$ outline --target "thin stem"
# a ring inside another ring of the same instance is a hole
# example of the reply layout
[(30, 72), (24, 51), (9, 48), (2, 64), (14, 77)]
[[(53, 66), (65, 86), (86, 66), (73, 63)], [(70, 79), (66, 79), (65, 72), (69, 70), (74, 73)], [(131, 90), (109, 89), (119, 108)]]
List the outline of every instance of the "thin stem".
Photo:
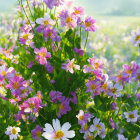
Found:
[(88, 38), (89, 33), (87, 31), (87, 35), (85, 44), (84, 48), (84, 50), (87, 44)]
[(80, 28), (80, 48), (81, 46), (81, 26)]
[(29, 10), (30, 13), (33, 18), (33, 15), (30, 8), (29, 2), (30, 1), (26, 0)]
[(44, 10), (45, 12), (44, 7), (44, 0), (42, 1), (43, 7), (43, 13), (44, 15)]
[(22, 0), (18, 0), (20, 5), (21, 5), (27, 19), (33, 31), (34, 33), (35, 31), (32, 25), (31, 24), (26, 12), (22, 3)]
[(139, 43), (138, 49), (139, 53), (139, 58), (140, 56), (140, 45)]

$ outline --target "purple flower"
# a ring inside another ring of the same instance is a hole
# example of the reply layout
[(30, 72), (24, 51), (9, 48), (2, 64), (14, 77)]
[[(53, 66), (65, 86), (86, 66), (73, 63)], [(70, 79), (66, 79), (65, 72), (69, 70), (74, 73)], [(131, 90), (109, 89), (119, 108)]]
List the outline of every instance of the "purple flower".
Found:
[(60, 104), (58, 105), (59, 111), (57, 114), (57, 115), (60, 119), (61, 115), (67, 114), (67, 112), (71, 110), (71, 107), (69, 105), (70, 99), (68, 98), (66, 98), (63, 96), (64, 97), (59, 99)]
[(51, 62), (47, 62), (47, 64), (45, 66), (48, 72), (49, 73), (53, 73), (54, 67), (49, 63)]
[(95, 96), (100, 95), (102, 89), (101, 88), (101, 82), (100, 84), (99, 80), (95, 79), (96, 80), (88, 80), (86, 84), (86, 85), (88, 89), (86, 91), (86, 92), (90, 92), (92, 96), (93, 99), (94, 97)]
[(53, 9), (54, 6), (57, 6), (58, 8), (58, 6), (63, 4), (64, 0), (44, 0), (45, 4), (47, 5), (49, 9)]
[(54, 42), (60, 42), (60, 36), (58, 36), (58, 31), (48, 27), (47, 28), (43, 30), (43, 35), (45, 39), (45, 41), (49, 41), (47, 40), (50, 39)]
[(55, 84), (55, 80), (53, 80), (49, 81), (53, 84)]
[(74, 51), (80, 55), (81, 56), (83, 56), (84, 52), (85, 51), (80, 48), (79, 50), (76, 46), (74, 49)]
[(111, 110), (115, 110), (117, 107), (117, 103), (116, 102), (112, 102), (111, 105)]
[(27, 68), (31, 68), (34, 64), (34, 62), (32, 61), (30, 61), (27, 67)]
[(36, 125), (35, 130), (34, 128), (31, 132), (32, 134), (32, 138), (36, 140), (42, 140), (41, 137), (43, 132), (43, 128), (38, 125)]
[(61, 25), (63, 26), (67, 26), (69, 28), (73, 28), (77, 26), (77, 21), (73, 15), (71, 14), (70, 16), (67, 10), (63, 10), (65, 11), (61, 11), (59, 15), (59, 17), (61, 21)]
[(51, 102), (56, 103), (57, 101), (58, 100), (62, 98), (62, 93), (58, 91), (51, 91), (49, 94), (51, 98)]
[(109, 120), (109, 121), (112, 128), (115, 129), (115, 124), (112, 119), (111, 117)]
[(74, 97), (69, 100), (75, 104), (77, 104), (77, 97), (75, 93), (73, 92), (69, 93)]

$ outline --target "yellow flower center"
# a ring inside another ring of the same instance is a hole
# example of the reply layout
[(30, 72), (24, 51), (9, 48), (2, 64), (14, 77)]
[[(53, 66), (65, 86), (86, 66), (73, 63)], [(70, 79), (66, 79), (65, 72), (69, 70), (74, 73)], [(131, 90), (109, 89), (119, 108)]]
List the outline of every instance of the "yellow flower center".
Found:
[(140, 75), (137, 76), (138, 80), (140, 80)]
[(56, 136), (53, 138), (57, 139), (61, 139), (64, 135), (64, 132), (60, 130), (56, 132)]
[(131, 120), (132, 118), (133, 120), (134, 116), (133, 114), (129, 114), (128, 118), (129, 117)]
[(95, 90), (97, 86), (93, 84), (92, 86), (91, 84), (91, 89), (94, 90)]
[(135, 39), (135, 41), (139, 41), (140, 39), (140, 35), (137, 35)]
[(7, 74), (5, 73), (7, 72), (3, 71), (0, 73), (4, 76)]
[(91, 27), (91, 22), (85, 22), (85, 26), (87, 27)]
[(94, 140), (94, 136), (87, 135), (87, 138), (90, 140)]
[(66, 23), (72, 23), (72, 18), (71, 17), (67, 17), (66, 19)]
[(60, 110), (64, 109), (64, 105), (62, 104), (59, 105), (59, 110)]
[(44, 20), (44, 25), (48, 25), (49, 23), (49, 21), (47, 19), (45, 22)]
[(37, 137), (41, 137), (42, 133), (41, 131), (37, 131), (36, 134)]
[(94, 64), (96, 69), (100, 68), (99, 67), (99, 63), (96, 63)]
[(80, 11), (79, 10), (75, 10), (74, 14), (76, 15), (80, 13)]
[(84, 130), (87, 130), (89, 127), (87, 123), (86, 123), (84, 127)]
[(70, 66), (70, 68), (73, 68), (74, 67), (74, 63), (71, 63)]
[(18, 89), (19, 87), (18, 82), (15, 82), (13, 86), (14, 89)]
[(115, 88), (111, 88), (111, 92), (114, 94), (118, 93), (117, 92), (117, 89)]
[(22, 36), (26, 41), (28, 39), (29, 35), (30, 34), (25, 34)]
[(96, 127), (97, 129), (101, 130), (102, 128), (100, 124), (97, 124)]
[(29, 106), (31, 109), (35, 108), (35, 104), (34, 103), (30, 103)]
[(102, 89), (107, 89), (107, 83), (102, 85)]
[(17, 132), (18, 131), (14, 128), (12, 128), (12, 131), (11, 131), (14, 136)]
[(120, 74), (116, 76), (120, 79), (122, 78), (122, 75)]
[(47, 55), (43, 52), (38, 54), (40, 55), (39, 56), (45, 57)]
[(48, 34), (48, 37), (51, 37), (52, 33), (50, 32), (48, 32), (47, 36)]
[(131, 74), (131, 70), (127, 70), (126, 73), (130, 75)]
[(79, 119), (82, 120), (83, 120), (83, 116), (79, 116)]

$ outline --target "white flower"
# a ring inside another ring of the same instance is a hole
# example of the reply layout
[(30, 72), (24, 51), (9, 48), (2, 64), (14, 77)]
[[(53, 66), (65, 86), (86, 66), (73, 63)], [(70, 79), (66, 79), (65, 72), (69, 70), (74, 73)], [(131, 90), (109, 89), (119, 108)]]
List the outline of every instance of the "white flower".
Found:
[(118, 134), (118, 140), (128, 140), (128, 138), (125, 138), (122, 134)]
[(46, 25), (55, 25), (55, 21), (53, 21), (47, 13), (46, 13), (44, 17), (45, 18), (37, 18), (36, 21), (37, 24)]
[(84, 115), (84, 111), (82, 110), (80, 110), (78, 115), (75, 116), (80, 120), (83, 120)]
[(127, 122), (132, 122), (133, 123), (137, 122), (138, 116), (139, 118), (138, 111), (139, 110), (133, 110), (135, 111), (125, 112), (124, 113), (125, 117), (127, 120)]
[(56, 121), (54, 118), (53, 120), (53, 128), (50, 124), (46, 123), (45, 126), (46, 127), (42, 130), (46, 131), (41, 135), (44, 137), (49, 140), (68, 140), (69, 138), (73, 138), (75, 136), (75, 132), (71, 130), (69, 131), (68, 131), (71, 126), (69, 122), (64, 123), (61, 128), (60, 122), (57, 118)]
[(16, 139), (21, 135), (17, 134), (20, 132), (20, 128), (19, 127), (15, 127), (9, 126), (5, 132), (5, 134), (9, 136), (10, 140)]

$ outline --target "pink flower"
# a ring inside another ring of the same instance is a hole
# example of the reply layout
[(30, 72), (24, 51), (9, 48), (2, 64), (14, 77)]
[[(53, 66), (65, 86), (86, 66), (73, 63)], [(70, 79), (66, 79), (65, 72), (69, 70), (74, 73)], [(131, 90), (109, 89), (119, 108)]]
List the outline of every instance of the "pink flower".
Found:
[(88, 16), (88, 18), (87, 16), (84, 22), (84, 23), (81, 24), (81, 27), (85, 29), (85, 31), (90, 31), (95, 32), (97, 28), (94, 24), (96, 23), (96, 20), (91, 18), (91, 17)]
[(48, 64), (47, 63), (47, 58), (48, 60), (51, 56), (51, 55), (48, 51), (47, 53), (47, 49), (43, 47), (41, 47), (40, 50), (37, 48), (34, 49), (34, 53), (36, 54), (36, 60), (42, 65)]
[(19, 109), (24, 111), (26, 113), (34, 113), (32, 112), (37, 113), (38, 113), (39, 109), (42, 108), (43, 104), (42, 106), (42, 102), (40, 98), (37, 97), (39, 96), (34, 96), (36, 97), (28, 98), (26, 102), (25, 100), (19, 107)]
[(105, 64), (101, 62), (102, 61), (94, 57), (89, 59), (88, 60), (89, 64), (95, 69), (104, 69), (103, 65)]
[(71, 60), (68, 59), (67, 61), (68, 63), (67, 64), (63, 63), (62, 65), (62, 69), (66, 69), (64, 70), (68, 71), (73, 74), (74, 72), (73, 68), (78, 69), (76, 70), (80, 70), (80, 66), (75, 64), (74, 63), (75, 58), (74, 60), (74, 58)]
[(72, 14), (76, 16), (79, 15), (84, 15), (84, 9), (85, 8), (81, 7), (76, 8), (78, 7), (74, 7), (74, 12)]

